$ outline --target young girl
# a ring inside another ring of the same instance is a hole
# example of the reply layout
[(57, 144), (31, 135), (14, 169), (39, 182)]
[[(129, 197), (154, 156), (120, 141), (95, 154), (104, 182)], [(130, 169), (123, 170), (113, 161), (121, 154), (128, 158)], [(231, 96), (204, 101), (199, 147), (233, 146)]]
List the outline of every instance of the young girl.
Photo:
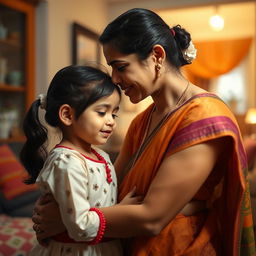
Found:
[[(117, 240), (101, 242), (105, 227), (105, 217), (98, 208), (115, 204), (117, 195), (117, 184), (115, 172), (108, 155), (103, 151), (91, 146), (105, 144), (116, 126), (115, 120), (119, 107), (121, 94), (119, 88), (111, 82), (110, 76), (100, 70), (87, 66), (69, 66), (60, 70), (54, 77), (50, 85), (46, 96), (41, 95), (32, 105), (24, 121), (24, 130), (27, 140), (21, 152), (21, 160), (30, 175), (27, 184), (38, 182), (44, 194), (51, 193), (58, 203), (61, 210), (61, 217), (68, 232), (54, 237), (49, 243), (48, 247), (44, 247), (38, 244), (32, 250), (30, 254), (38, 256), (43, 255), (98, 255), (121, 255), (121, 248)], [(40, 122), (38, 116), (39, 107), (45, 110), (45, 119), (50, 126), (59, 128), (62, 133), (62, 138), (59, 144), (47, 155), (44, 145), (47, 139), (47, 130)]]

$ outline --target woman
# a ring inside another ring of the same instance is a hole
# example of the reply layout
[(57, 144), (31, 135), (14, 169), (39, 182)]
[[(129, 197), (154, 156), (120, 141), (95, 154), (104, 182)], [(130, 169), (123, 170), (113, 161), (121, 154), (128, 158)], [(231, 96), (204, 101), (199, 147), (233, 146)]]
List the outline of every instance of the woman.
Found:
[[(136, 193), (145, 197), (140, 205), (117, 206), (102, 208), (107, 224), (104, 237), (114, 237), (131, 238), (126, 247), (130, 250), (126, 255), (188, 255), (255, 255), (255, 247), (246, 173), (246, 159), (238, 126), (234, 117), (227, 106), (215, 95), (207, 92), (186, 80), (180, 72), (181, 66), (191, 63), (196, 54), (189, 33), (179, 26), (171, 28), (154, 12), (143, 9), (131, 9), (118, 17), (107, 26), (100, 38), (107, 62), (112, 68), (112, 80), (121, 87), (134, 104), (151, 95), (154, 103), (134, 119), (130, 126), (120, 153), (115, 163), (116, 171), (120, 182), (119, 199), (123, 198), (126, 193), (136, 186)], [(37, 205), (33, 220), (42, 232), (38, 236), (39, 240), (63, 231), (56, 204), (52, 202), (47, 206)], [(53, 212), (54, 216), (42, 214), (46, 211)], [(49, 217), (54, 228), (49, 229)]]

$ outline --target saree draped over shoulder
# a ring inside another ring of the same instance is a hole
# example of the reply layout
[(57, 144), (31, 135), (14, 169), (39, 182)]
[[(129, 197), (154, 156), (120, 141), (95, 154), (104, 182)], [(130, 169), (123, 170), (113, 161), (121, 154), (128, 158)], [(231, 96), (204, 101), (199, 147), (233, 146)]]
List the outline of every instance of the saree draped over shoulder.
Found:
[[(132, 240), (129, 247), (133, 251), (128, 255), (145, 256), (175, 256), (182, 255), (187, 256), (212, 255), (239, 256), (255, 255), (255, 244), (251, 211), (250, 198), (247, 177), (247, 161), (238, 125), (232, 113), (223, 101), (213, 94), (205, 93), (193, 97), (171, 113), (168, 118), (145, 148), (124, 178), (120, 187), (119, 196), (119, 201), (136, 185), (138, 194), (145, 195), (164, 158), (193, 145), (222, 137), (233, 147), (216, 165), (207, 179), (193, 198), (195, 200), (203, 200), (207, 202), (208, 210), (200, 212), (192, 216), (186, 216), (179, 214), (165, 227), (159, 235), (152, 237), (138, 237)], [(146, 129), (149, 117), (154, 105), (153, 103), (133, 120), (127, 133), (123, 147), (124, 152), (136, 152), (140, 145)]]

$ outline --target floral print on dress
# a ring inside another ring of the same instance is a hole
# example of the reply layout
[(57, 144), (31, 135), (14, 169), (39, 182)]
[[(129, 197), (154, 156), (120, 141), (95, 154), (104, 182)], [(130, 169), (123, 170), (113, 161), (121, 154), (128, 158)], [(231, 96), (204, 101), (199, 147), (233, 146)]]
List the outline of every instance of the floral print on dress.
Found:
[(96, 183), (95, 185), (94, 183), (93, 188), (96, 192), (97, 191), (99, 187)]
[(101, 205), (100, 201), (99, 203), (98, 201), (95, 206), (95, 207), (99, 208)]

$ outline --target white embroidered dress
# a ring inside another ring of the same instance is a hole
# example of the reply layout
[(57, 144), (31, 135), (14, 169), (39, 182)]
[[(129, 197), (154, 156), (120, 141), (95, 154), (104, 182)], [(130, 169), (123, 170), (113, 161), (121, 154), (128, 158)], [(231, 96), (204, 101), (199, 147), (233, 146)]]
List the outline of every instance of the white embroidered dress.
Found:
[(87, 245), (86, 241), (91, 241), (97, 236), (100, 222), (98, 214), (93, 211), (89, 211), (89, 209), (95, 207), (97, 208), (109, 206), (116, 204), (117, 196), (117, 181), (115, 171), (107, 153), (99, 149), (95, 149), (107, 162), (111, 170), (112, 182), (108, 183), (106, 177), (106, 167), (104, 162), (91, 159), (74, 150), (62, 147), (57, 147), (52, 150), (47, 159), (44, 166), (37, 179), (40, 187), (44, 193), (52, 193), (59, 205), (63, 222), (66, 226), (69, 237), (77, 241), (85, 241), (84, 243), (63, 243), (52, 240), (47, 248), (37, 245), (32, 250), (29, 255), (32, 256), (68, 256), (98, 256), (102, 255), (107, 256), (117, 256), (122, 255), (121, 246), (119, 240), (113, 240), (108, 242), (104, 242), (94, 245)]

